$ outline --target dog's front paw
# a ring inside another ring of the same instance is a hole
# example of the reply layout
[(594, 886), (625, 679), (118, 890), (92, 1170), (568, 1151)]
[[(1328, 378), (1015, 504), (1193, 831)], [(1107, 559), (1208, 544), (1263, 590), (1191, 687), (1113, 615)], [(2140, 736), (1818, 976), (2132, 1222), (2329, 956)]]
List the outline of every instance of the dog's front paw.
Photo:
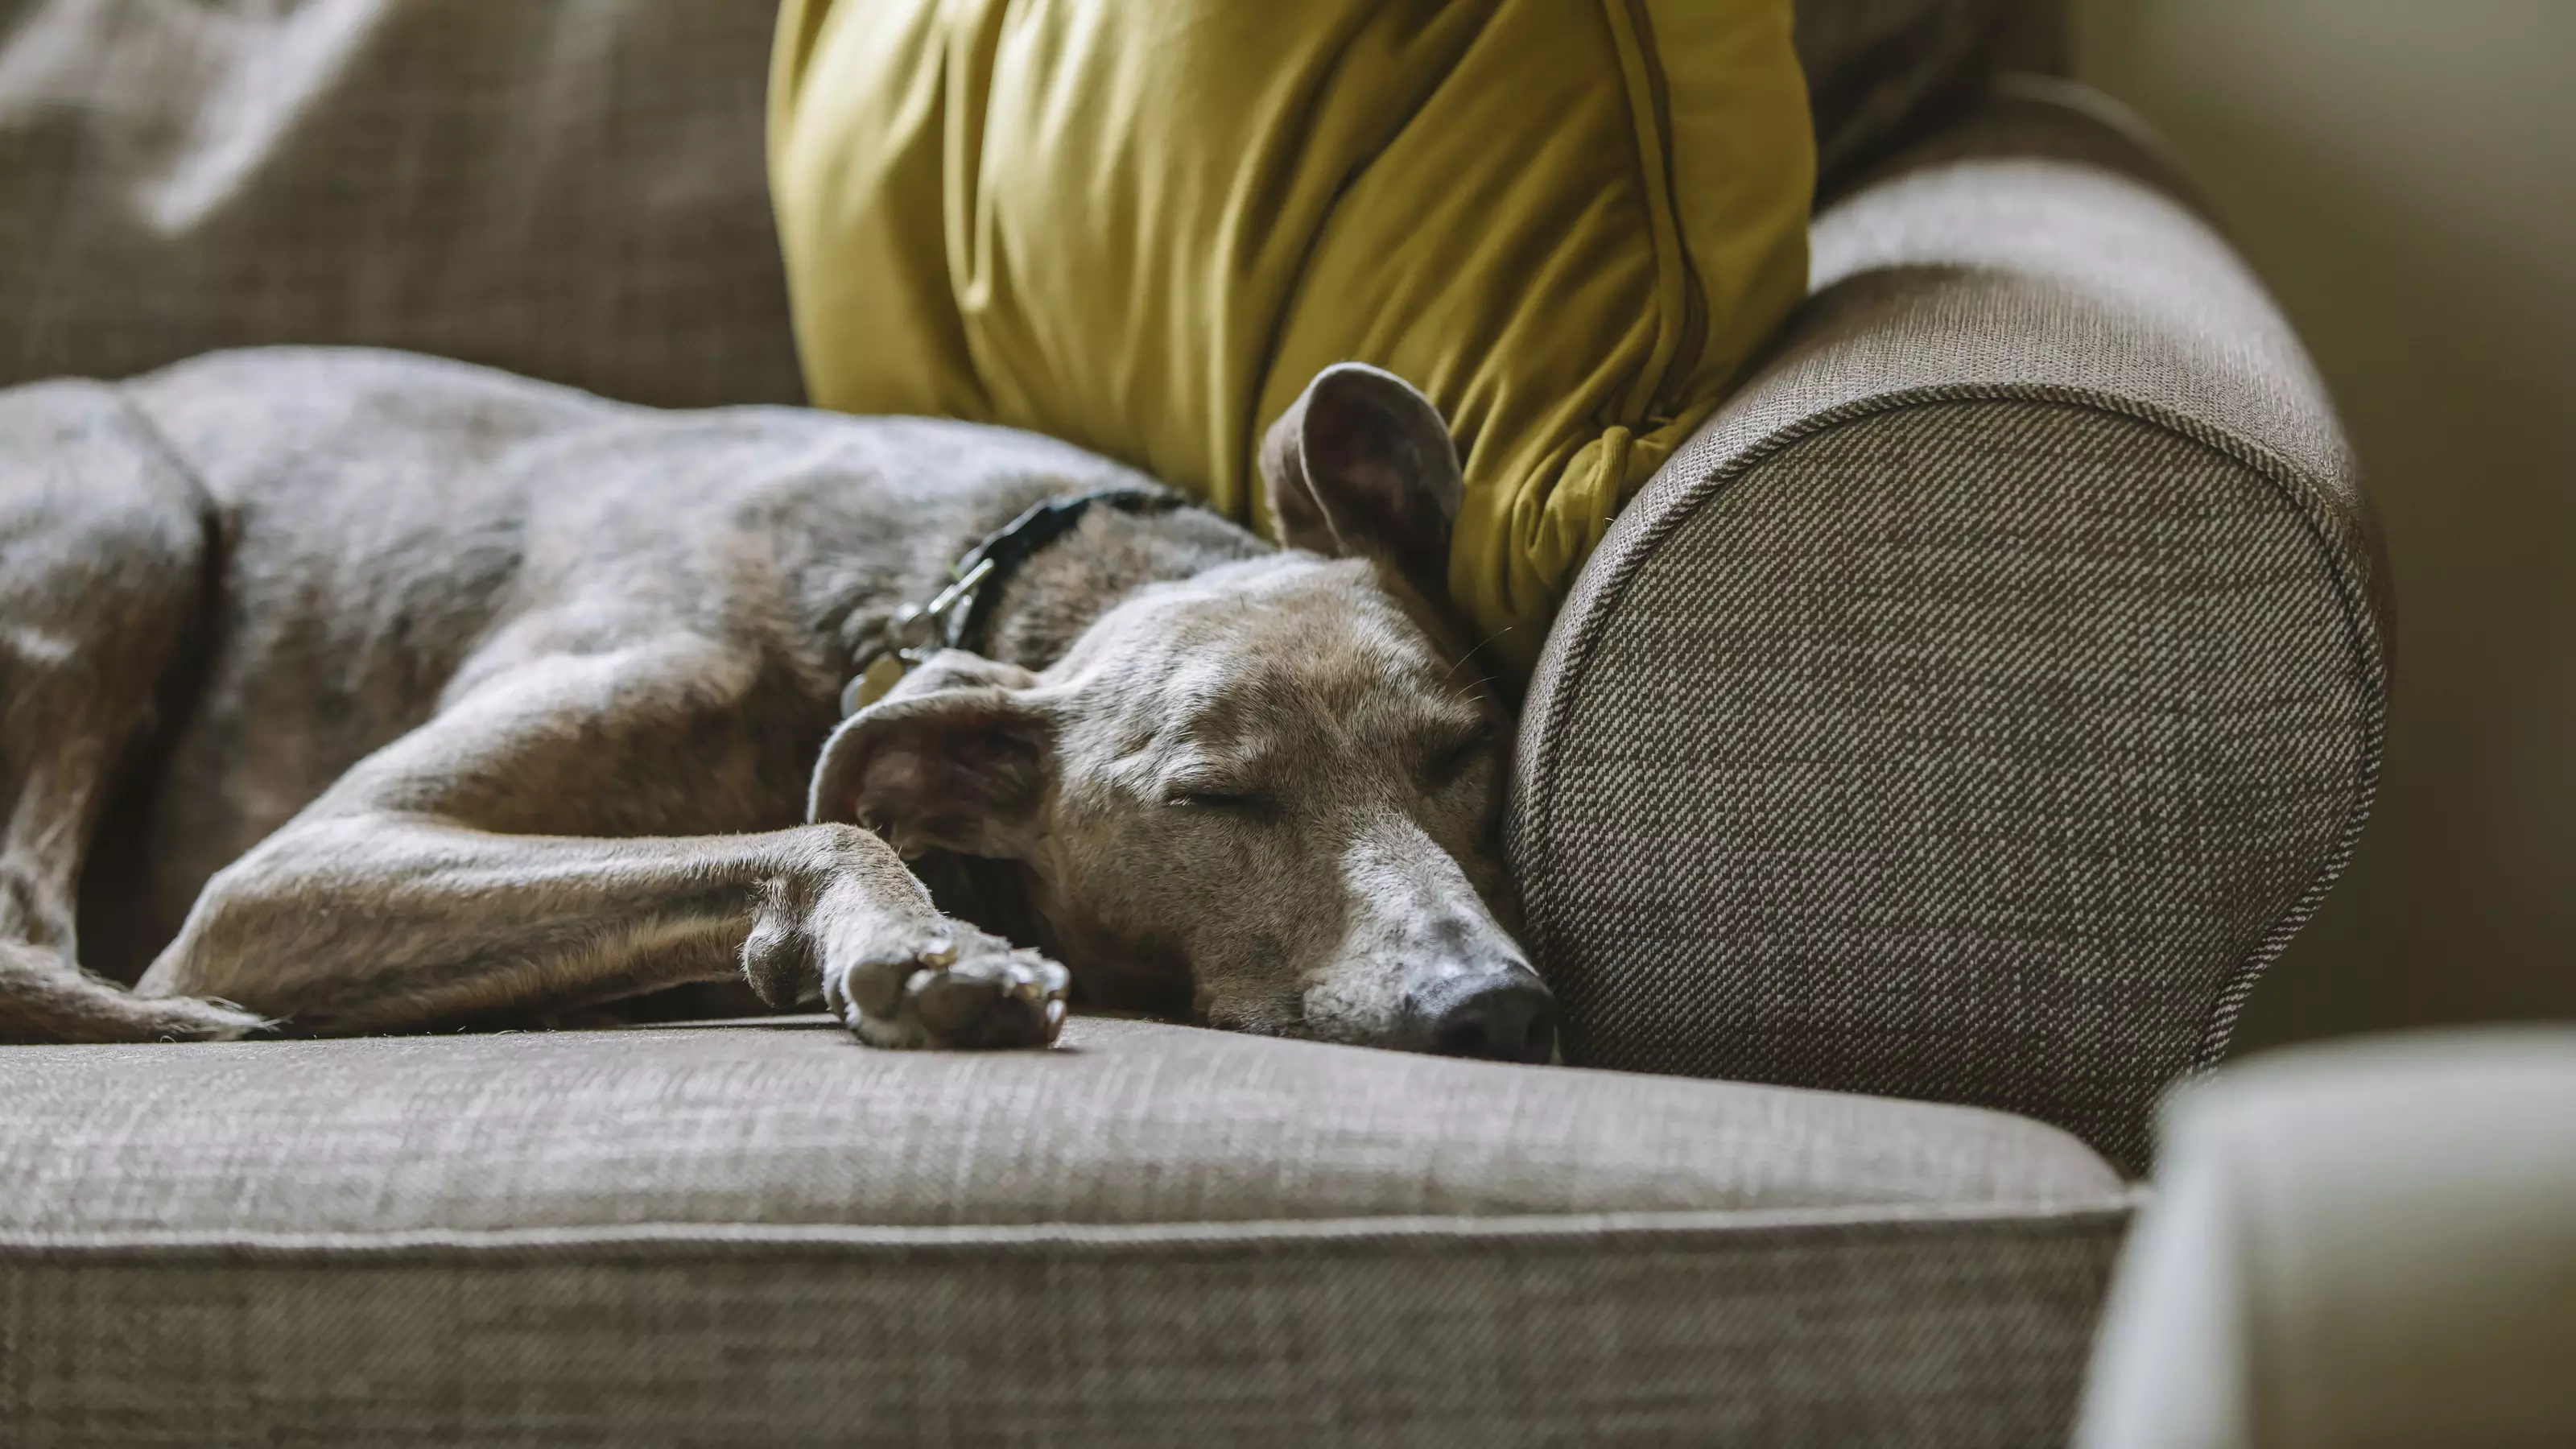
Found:
[(844, 966), (827, 967), (823, 975), (826, 1003), (860, 1039), (874, 1046), (897, 1048), (1004, 1048), (1044, 1046), (1055, 1040), (1064, 1017), (1069, 975), (1057, 962), (960, 923), (949, 922), (942, 933), (907, 950), (863, 954)]

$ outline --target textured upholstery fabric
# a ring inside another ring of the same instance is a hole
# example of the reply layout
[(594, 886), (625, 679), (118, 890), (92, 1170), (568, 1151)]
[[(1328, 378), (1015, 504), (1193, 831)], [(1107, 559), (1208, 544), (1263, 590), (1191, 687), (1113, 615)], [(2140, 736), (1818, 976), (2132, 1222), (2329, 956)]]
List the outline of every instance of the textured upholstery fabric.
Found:
[[(2151, 1103), (2172, 1079), (2215, 1062), (2246, 991), (2340, 868), (2369, 803), (2383, 733), (2389, 629), (2384, 567), (2337, 423), (2293, 336), (2222, 241), (2139, 175), (2151, 162), (2077, 112), (2029, 100), (1873, 182), (1818, 220), (1815, 294), (1769, 363), (1625, 512), (1570, 597), (1525, 710), (1510, 833), (1535, 948), (1564, 999), (1569, 1060), (2004, 1105), (2067, 1126), (2132, 1170), (2143, 1167)], [(2129, 173), (2064, 157), (2084, 150), (2129, 156)], [(2026, 144), (2052, 127), (2086, 139)]]
[(1926, 120), (1974, 99), (2004, 53), (2007, 32), (2025, 0), (1796, 0), (1794, 42), (1806, 78), (1816, 143), (1819, 191), (1830, 192), (1852, 167), (1920, 132)]
[(2127, 1247), (2085, 1395), (2079, 1443), (2086, 1449), (2336, 1449), (2435, 1444), (2473, 1449), (2576, 1445), (2576, 1381), (2568, 1371), (2576, 1334), (2576, 1028), (2563, 1025), (2413, 1033), (2274, 1053), (2231, 1068), (2169, 1104), (2160, 1118), (2157, 1195)]
[[(1837, 200), (1852, 200), (1851, 190), (1898, 176), (1929, 174), (1954, 161), (2047, 160), (2075, 163), (2145, 181), (2155, 189), (2198, 205), (2187, 176), (2165, 141), (2136, 112), (2089, 86), (2049, 75), (2017, 72), (1998, 76), (1970, 112), (1911, 141), (1900, 154), (1859, 169)], [(1811, 281), (1848, 272), (1848, 262), (1817, 268)], [(1839, 219), (1834, 232), (1843, 237), (1865, 235)], [(2010, 239), (1991, 235), (1985, 244), (1998, 245)]]
[(801, 399), (762, 161), (762, 109), (772, 6), (604, 0), (566, 6), (391, 0), (248, 6), (165, 5), (138, 0), (23, 0), (0, 20), (0, 384), (62, 374), (119, 377), (215, 348), (275, 342), (375, 344), (455, 356), (644, 403), (683, 405)]
[(0, 1054), (0, 1093), (18, 1122), (0, 1144), (0, 1231), (84, 1234), (160, 1230), (280, 1233), (583, 1228), (609, 1223), (1099, 1224), (1263, 1219), (2093, 1202), (2117, 1194), (2118, 1176), (2065, 1134), (2024, 1119), (1932, 1104), (1594, 1072), (1540, 1071), (1112, 1020), (1077, 1019), (1064, 1050), (1013, 1054), (867, 1051), (817, 1017), (798, 1025), (233, 1045), (208, 1048), (29, 1048)]
[(2131, 1201), (2116, 1172), (2061, 1132), (1993, 1113), (1833, 1094), (1447, 1060), (1082, 1018), (1052, 1053), (871, 1053), (820, 1020), (675, 1029), (204, 1047), (20, 1048), (1, 1053), (0, 1416), (16, 1442), (734, 1443), (1315, 1442), (1496, 1444), (1750, 1439), (1772, 1444), (2056, 1444), (2068, 1426), (2089, 1324)]
[(371, 1245), (128, 1247), (32, 1252), (0, 1240), (0, 1326), (24, 1346), (0, 1389), (0, 1413), (38, 1444), (727, 1445), (1434, 1445), (1489, 1449), (1526, 1445), (2058, 1446), (2068, 1430), (2086, 1338), (2120, 1230), (2115, 1212), (2063, 1212), (1784, 1222), (1412, 1220), (1341, 1231), (900, 1233), (877, 1231), (503, 1235)]

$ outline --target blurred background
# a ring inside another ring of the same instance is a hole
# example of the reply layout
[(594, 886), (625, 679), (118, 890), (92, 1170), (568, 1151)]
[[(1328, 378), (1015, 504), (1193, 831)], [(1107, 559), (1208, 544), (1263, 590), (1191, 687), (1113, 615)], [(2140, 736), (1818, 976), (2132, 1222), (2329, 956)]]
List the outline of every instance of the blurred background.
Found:
[(2576, 1016), (2576, 456), (2576, 3), (2561, 0), (2074, 0), (2069, 18), (2074, 73), (2139, 110), (2173, 145), (2213, 211), (2294, 321), (2332, 390), (2385, 526), (2398, 597), (2396, 699), (2380, 799), (2351, 870), (2251, 999), (2234, 1050), (2386, 1027), (2498, 1017)]

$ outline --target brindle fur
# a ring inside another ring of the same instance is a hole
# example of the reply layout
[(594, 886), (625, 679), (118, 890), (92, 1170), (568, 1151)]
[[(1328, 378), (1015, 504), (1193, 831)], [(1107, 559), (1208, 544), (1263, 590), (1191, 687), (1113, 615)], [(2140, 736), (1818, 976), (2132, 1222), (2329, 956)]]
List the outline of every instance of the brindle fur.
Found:
[(1495, 832), (1505, 714), (1424, 599), (1455, 501), (1455, 461), (1435, 413), (1393, 378), (1352, 367), (1328, 372), (1274, 431), (1264, 464), (1287, 551), (1199, 509), (1140, 516), (1097, 508), (1004, 587), (981, 655), (944, 652), (836, 730), (852, 654), (902, 600), (928, 597), (962, 549), (1039, 498), (1147, 479), (1087, 453), (1007, 429), (766, 409), (654, 413), (457, 364), (352, 350), (218, 354), (121, 385), (49, 382), (0, 396), (0, 1041), (135, 1040), (411, 1030), (572, 1012), (696, 982), (745, 980), (774, 1006), (821, 1000), (865, 1040), (891, 1046), (1027, 1044), (1052, 1039), (1069, 968), (1082, 998), (1255, 1031), (1431, 1048), (1432, 1004), (1493, 984), (1538, 989), (1515, 945)]

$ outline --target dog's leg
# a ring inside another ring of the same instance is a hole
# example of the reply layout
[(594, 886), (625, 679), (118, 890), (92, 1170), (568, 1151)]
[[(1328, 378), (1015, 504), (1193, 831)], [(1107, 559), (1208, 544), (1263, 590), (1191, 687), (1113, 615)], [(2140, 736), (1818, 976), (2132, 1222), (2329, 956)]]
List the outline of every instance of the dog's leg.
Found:
[(742, 792), (748, 733), (760, 729), (752, 665), (698, 638), (682, 637), (618, 652), (541, 658), (486, 679), (424, 726), (367, 758), (293, 821), (215, 877), (139, 992), (225, 996), (309, 1032), (401, 1031), (514, 1011), (564, 1009), (741, 971), (773, 1005), (819, 997), (866, 1041), (889, 1046), (1022, 1046), (1050, 1040), (1062, 1014), (1063, 968), (942, 915), (886, 843), (858, 828), (827, 824), (752, 834), (634, 835), (635, 828), (710, 823), (702, 802)]
[(106, 388), (93, 384), (49, 384), (0, 395), (0, 1042), (50, 1042), (234, 1037), (259, 1024), (248, 1014), (202, 1000), (140, 998), (79, 968), (75, 935), (76, 894), (82, 861), (122, 760), (151, 721), (157, 692), (191, 636), (205, 585), (207, 500)]

